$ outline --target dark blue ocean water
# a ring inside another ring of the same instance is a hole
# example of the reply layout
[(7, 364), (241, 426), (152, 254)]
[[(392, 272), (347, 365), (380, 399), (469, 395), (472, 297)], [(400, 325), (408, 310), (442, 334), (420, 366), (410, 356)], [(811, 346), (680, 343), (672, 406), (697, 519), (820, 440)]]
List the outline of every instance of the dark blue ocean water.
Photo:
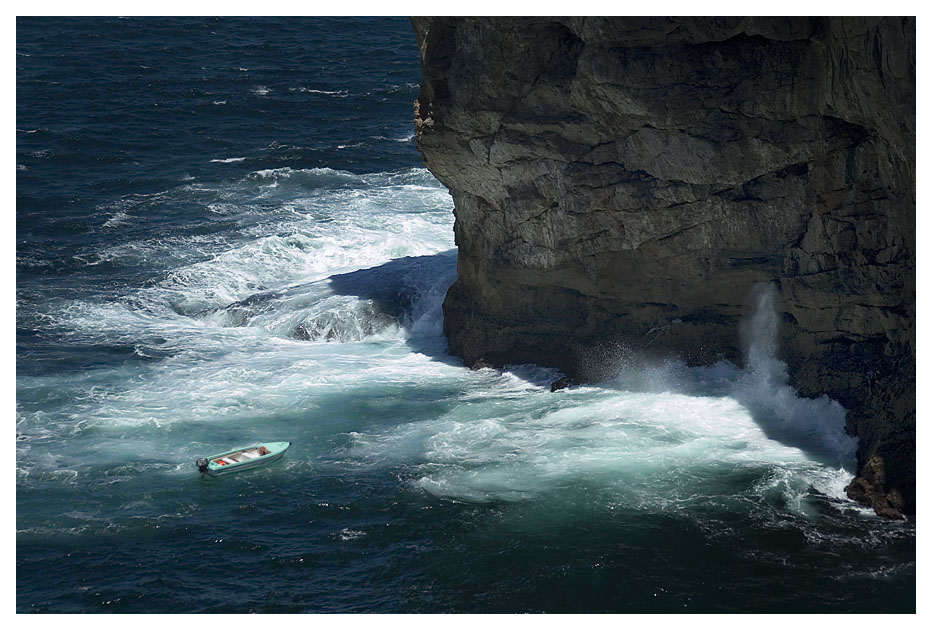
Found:
[[(446, 352), (439, 306), (457, 271), (451, 197), (423, 166), (413, 140), (412, 109), (420, 78), (418, 50), (406, 18), (21, 18), (17, 20), (17, 168), (16, 599), (18, 612), (861, 612), (915, 610), (915, 526), (882, 520), (848, 502), (843, 491), (853, 467), (851, 442), (841, 431), (845, 411), (829, 399), (802, 400), (780, 380), (767, 303), (759, 311), (759, 339), (747, 371), (725, 364), (695, 370), (678, 363), (624, 367), (612, 383), (549, 393), (555, 372), (530, 365), (470, 372)], [(197, 476), (195, 459), (255, 440), (292, 440), (286, 459), (265, 469), (214, 480)]]

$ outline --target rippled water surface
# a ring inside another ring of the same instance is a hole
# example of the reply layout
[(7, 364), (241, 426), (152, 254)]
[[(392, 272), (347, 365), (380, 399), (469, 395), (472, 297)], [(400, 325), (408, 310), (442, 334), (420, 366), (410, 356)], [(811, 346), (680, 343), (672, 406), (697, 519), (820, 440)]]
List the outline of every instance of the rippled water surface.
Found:
[[(750, 307), (749, 368), (625, 362), (611, 383), (549, 392), (557, 372), (530, 365), (472, 372), (445, 351), (440, 305), (457, 272), (451, 197), (421, 164), (410, 121), (421, 75), (417, 47), (407, 20), (380, 19), (48, 19), (17, 20), (17, 176), (16, 587), (18, 612), (789, 612), (914, 611), (916, 574), (914, 525), (883, 521), (844, 498), (853, 463), (853, 443), (841, 432), (845, 411), (828, 399), (802, 400), (787, 386), (773, 341), (774, 308), (765, 289)], [(222, 478), (199, 478), (194, 462), (199, 457), (263, 439), (293, 441), (286, 458), (266, 468)]]

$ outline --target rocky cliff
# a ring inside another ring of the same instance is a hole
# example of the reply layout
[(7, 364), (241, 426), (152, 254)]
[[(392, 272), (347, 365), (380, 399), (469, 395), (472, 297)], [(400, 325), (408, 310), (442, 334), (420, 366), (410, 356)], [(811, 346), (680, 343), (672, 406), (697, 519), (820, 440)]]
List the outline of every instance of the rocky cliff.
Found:
[(644, 352), (676, 354), (694, 365), (724, 358), (741, 363), (738, 328), (752, 284), (769, 280), (779, 288), (783, 323), (780, 346), (794, 386), (804, 395), (830, 394), (847, 408), (848, 429), (859, 437), (859, 477), (849, 486), (849, 495), (891, 516), (915, 511), (915, 27), (914, 18), (733, 18), (412, 18), (423, 61), (423, 83), (415, 111), (417, 141), (427, 167), (450, 189), (455, 203), (458, 276), (445, 301), (445, 327), (451, 350), (471, 364), (529, 362), (558, 367), (578, 379), (600, 379), (622, 355)]

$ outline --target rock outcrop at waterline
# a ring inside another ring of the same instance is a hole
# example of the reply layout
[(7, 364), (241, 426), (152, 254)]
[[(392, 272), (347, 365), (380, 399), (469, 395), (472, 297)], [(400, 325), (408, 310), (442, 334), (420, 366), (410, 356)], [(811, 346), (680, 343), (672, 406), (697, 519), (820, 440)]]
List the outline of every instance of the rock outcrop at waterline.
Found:
[(415, 109), (416, 139), (427, 167), (449, 188), (455, 202), (458, 278), (445, 300), (445, 327), (451, 351), (470, 364), (531, 362), (558, 367), (575, 379), (599, 379), (624, 353), (675, 353), (694, 365), (725, 358), (740, 362), (738, 327), (752, 284), (767, 280), (779, 287), (783, 323), (780, 346), (794, 385), (804, 395), (830, 394), (847, 408), (848, 429), (859, 436), (859, 475), (849, 494), (889, 515), (915, 511), (915, 23), (914, 18), (730, 18), (412, 18), (423, 61), (423, 83)]

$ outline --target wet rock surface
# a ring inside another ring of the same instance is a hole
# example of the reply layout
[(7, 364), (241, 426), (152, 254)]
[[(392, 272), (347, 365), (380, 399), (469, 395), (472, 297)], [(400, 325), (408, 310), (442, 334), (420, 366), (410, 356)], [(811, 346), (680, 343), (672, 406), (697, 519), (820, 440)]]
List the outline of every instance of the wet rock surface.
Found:
[(412, 18), (423, 59), (423, 84), (415, 109), (416, 137), (426, 165), (450, 190), (455, 202), (458, 276), (445, 301), (445, 327), (451, 350), (470, 364), (531, 362), (558, 367), (575, 379), (598, 379), (611, 372), (619, 353), (676, 354), (694, 365), (724, 359), (740, 361), (738, 331), (752, 284), (765, 280), (778, 285), (783, 322), (780, 347), (796, 389), (804, 395), (830, 394), (848, 410), (848, 429), (860, 437), (859, 470), (876, 455), (885, 459), (887, 475), (883, 483), (866, 482), (884, 496), (897, 489), (906, 513), (915, 510), (915, 21), (911, 18), (733, 18)]

